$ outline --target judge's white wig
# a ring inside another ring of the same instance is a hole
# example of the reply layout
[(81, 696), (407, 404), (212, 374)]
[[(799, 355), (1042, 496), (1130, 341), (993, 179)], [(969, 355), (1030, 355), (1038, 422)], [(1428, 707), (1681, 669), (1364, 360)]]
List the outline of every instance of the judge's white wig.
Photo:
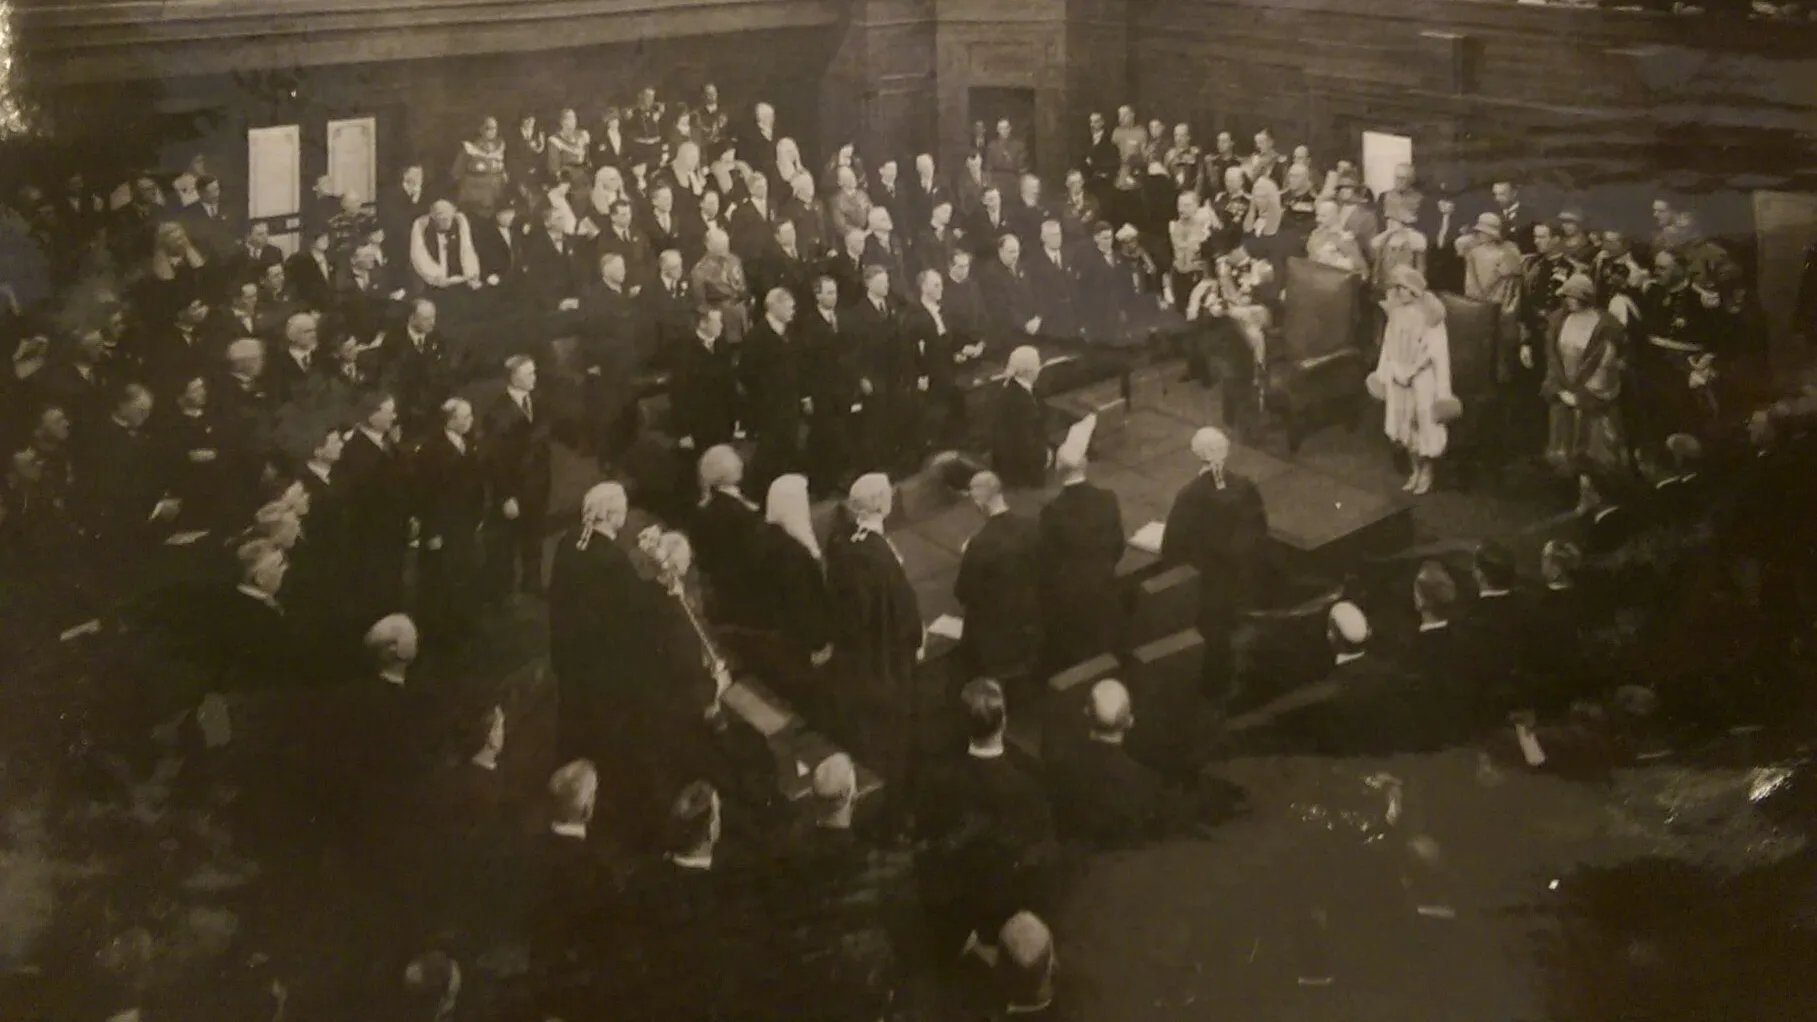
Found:
[(593, 533), (602, 533), (609, 537), (615, 537), (619, 529), (623, 527), (628, 514), (628, 496), (623, 486), (615, 482), (605, 482), (596, 485), (586, 492), (582, 502), (582, 532), (577, 542), (578, 549), (585, 549)]
[(1228, 457), (1231, 443), (1223, 432), (1213, 427), (1205, 427), (1197, 431), (1191, 440), (1190, 449), (1199, 460), (1209, 465), (1223, 465)]
[(708, 449), (702, 456), (697, 470), (699, 484), (703, 491), (725, 486), (736, 486), (742, 481), (744, 467), (742, 460), (734, 448), (728, 445), (717, 445)]
[(374, 655), (392, 656), (403, 646), (414, 645), (418, 635), (417, 627), (408, 615), (401, 613), (394, 613), (381, 618), (368, 629), (364, 638), (364, 647)]
[(893, 491), (888, 475), (881, 473), (867, 473), (853, 482), (848, 495), (848, 508), (856, 516), (887, 516), (893, 506)]
[(1009, 356), (1007, 363), (1008, 372), (1014, 377), (1026, 379), (1038, 375), (1042, 365), (1041, 355), (1037, 348), (1025, 345), (1014, 349)]
[(843, 752), (835, 752), (824, 759), (815, 768), (812, 775), (812, 790), (816, 797), (828, 802), (844, 803), (852, 800), (856, 796), (857, 782), (854, 763), (850, 756)]

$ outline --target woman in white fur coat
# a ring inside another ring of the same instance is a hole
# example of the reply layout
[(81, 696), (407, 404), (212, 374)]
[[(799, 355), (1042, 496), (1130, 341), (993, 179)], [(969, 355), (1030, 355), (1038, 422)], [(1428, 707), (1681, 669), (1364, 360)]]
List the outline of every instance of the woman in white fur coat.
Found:
[(1455, 418), (1461, 409), (1452, 391), (1448, 340), (1443, 302), (1428, 292), (1425, 279), (1414, 267), (1403, 265), (1391, 271), (1383, 305), (1387, 318), (1378, 366), (1367, 382), (1371, 394), (1384, 402), (1384, 432), (1390, 440), (1408, 452), (1412, 472), (1402, 489), (1415, 494), (1428, 493), (1433, 483), (1433, 464), (1447, 446), (1447, 423)]

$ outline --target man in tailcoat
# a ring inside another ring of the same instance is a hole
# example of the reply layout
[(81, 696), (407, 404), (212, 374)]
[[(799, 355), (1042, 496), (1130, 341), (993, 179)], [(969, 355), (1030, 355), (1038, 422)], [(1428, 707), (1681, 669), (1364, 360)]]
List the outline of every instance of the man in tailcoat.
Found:
[(1002, 481), (990, 471), (975, 473), (968, 489), (973, 503), (987, 516), (984, 525), (964, 545), (953, 591), (963, 610), (965, 625), (960, 646), (963, 677), (992, 677), (1012, 692), (1025, 692), (1034, 675), (1041, 642), (1039, 540), (1036, 523), (1011, 511), (1004, 497)]
[(1126, 545), (1117, 495), (1086, 480), (1090, 428), (1076, 428), (1056, 452), (1056, 468), (1063, 484), (1060, 493), (1044, 506), (1039, 514), (1042, 615), (1044, 630), (1043, 673), (1049, 676), (1103, 653), (1117, 651), (1122, 639), (1122, 602), (1115, 573)]

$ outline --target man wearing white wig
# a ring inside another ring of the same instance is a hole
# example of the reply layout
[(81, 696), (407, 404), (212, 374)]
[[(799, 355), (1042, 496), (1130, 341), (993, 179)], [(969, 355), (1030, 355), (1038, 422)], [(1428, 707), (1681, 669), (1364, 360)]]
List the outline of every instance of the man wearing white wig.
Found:
[(1021, 346), (1012, 351), (1008, 359), (1007, 374), (998, 393), (991, 431), (990, 452), (993, 469), (1008, 487), (1038, 488), (1043, 485), (1051, 457), (1045, 426), (1045, 410), (1035, 388), (1043, 365), (1040, 352), (1032, 346)]
[(1201, 463), (1200, 473), (1178, 492), (1166, 521), (1161, 555), (1163, 563), (1192, 565), (1199, 575), (1199, 602), (1195, 624), (1204, 641), (1202, 680), (1205, 696), (1216, 705), (1228, 698), (1231, 678), (1231, 636), (1240, 612), (1255, 605), (1264, 579), (1263, 558), (1268, 531), (1266, 511), (1255, 484), (1227, 470), (1230, 442), (1220, 430), (1208, 427), (1195, 433), (1190, 448)]
[(584, 495), (579, 525), (563, 534), (556, 546), (548, 589), (550, 661), (557, 680), (560, 705), (560, 756), (565, 759), (586, 755), (604, 766), (609, 763), (610, 725), (624, 714), (610, 687), (621, 677), (632, 651), (643, 639), (641, 623), (649, 599), (619, 537), (628, 517), (628, 498), (622, 485), (609, 482), (596, 485)]
[(908, 769), (914, 755), (915, 727), (913, 676), (924, 641), (923, 621), (916, 596), (897, 553), (885, 535), (884, 524), (894, 506), (890, 479), (880, 472), (860, 476), (851, 486), (843, 520), (836, 524), (825, 549), (827, 583), (832, 602), (835, 657), (841, 658), (857, 699), (870, 711), (859, 714), (870, 725), (863, 728), (866, 747), (854, 750), (862, 761), (875, 763), (887, 782), (898, 785), (899, 797), (891, 797), (892, 805), (906, 805)]

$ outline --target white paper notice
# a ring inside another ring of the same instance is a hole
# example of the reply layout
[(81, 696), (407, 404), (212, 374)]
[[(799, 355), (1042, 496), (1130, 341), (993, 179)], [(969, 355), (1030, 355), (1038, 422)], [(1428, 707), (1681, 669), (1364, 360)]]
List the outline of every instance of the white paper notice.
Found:
[(935, 635), (944, 637), (954, 641), (959, 641), (963, 634), (963, 619), (952, 615), (941, 615), (928, 626), (927, 630), (930, 635)]
[(1147, 553), (1158, 555), (1162, 549), (1165, 527), (1163, 523), (1158, 521), (1151, 521), (1140, 528), (1128, 540), (1129, 546)]

